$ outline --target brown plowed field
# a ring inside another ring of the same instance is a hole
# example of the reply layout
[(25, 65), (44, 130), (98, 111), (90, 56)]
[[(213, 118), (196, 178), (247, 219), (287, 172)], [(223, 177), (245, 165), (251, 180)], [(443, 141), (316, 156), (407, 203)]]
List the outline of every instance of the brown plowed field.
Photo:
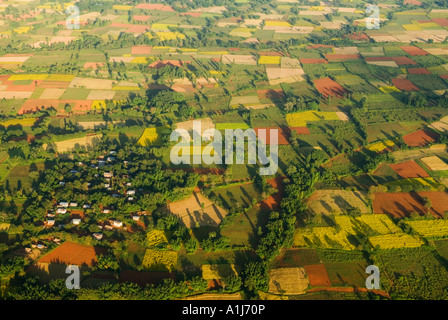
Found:
[(428, 144), (433, 142), (439, 138), (439, 134), (436, 133), (432, 131), (424, 129), (423, 129), (416, 131), (407, 135), (403, 136), (403, 138), (406, 144), (413, 147), (423, 147), (427, 145)]
[(317, 286), (315, 287), (324, 286), (331, 286), (331, 284), (325, 265), (321, 264), (316, 264), (314, 265), (305, 265), (304, 268), (309, 279), (311, 287), (312, 286)]
[(83, 265), (92, 266), (97, 260), (97, 255), (105, 253), (105, 250), (101, 248), (96, 248), (92, 246), (75, 243), (67, 241), (52, 251), (41, 258), (39, 260), (40, 263), (57, 263), (71, 265)]
[(445, 211), (448, 211), (448, 192), (440, 191), (427, 191), (423, 192), (412, 192), (408, 193), (404, 192), (394, 193), (375, 193), (374, 196), (373, 207), (374, 213), (387, 214), (397, 218), (409, 216), (413, 211), (421, 215), (425, 214), (427, 210), (424, 206), (424, 198), (427, 197), (431, 202), (432, 206), (430, 210), (429, 210), (432, 215), (436, 217), (441, 217)]
[(397, 79), (392, 79), (392, 84), (400, 90), (405, 91), (419, 91), (420, 89), (416, 86), (409, 80), (408, 79), (404, 79), (396, 78)]
[(318, 79), (314, 80), (314, 83), (318, 91), (326, 98), (329, 96), (335, 96), (342, 97), (344, 94), (349, 93), (343, 87), (333, 80), (329, 78), (321, 78), (323, 79)]
[(411, 161), (408, 161), (396, 164), (390, 164), (389, 167), (393, 169), (400, 176), (405, 179), (410, 178), (425, 177), (429, 177), (429, 174), (422, 168), (413, 160), (409, 160)]

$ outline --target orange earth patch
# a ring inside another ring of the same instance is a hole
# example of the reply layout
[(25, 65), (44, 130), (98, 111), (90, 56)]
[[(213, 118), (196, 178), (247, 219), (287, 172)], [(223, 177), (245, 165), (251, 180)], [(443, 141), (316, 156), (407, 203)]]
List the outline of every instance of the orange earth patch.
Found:
[(419, 91), (420, 89), (411, 82), (411, 81), (407, 79), (395, 78), (397, 79), (392, 79), (392, 84), (397, 88), (400, 90), (405, 91)]
[(399, 65), (417, 65), (417, 63), (413, 60), (408, 57), (402, 56), (400, 57), (391, 57), (391, 59), (397, 63)]
[[(442, 191), (426, 191), (422, 192), (417, 192), (381, 193), (374, 193), (373, 210), (375, 214), (387, 214), (393, 217), (397, 218), (408, 217), (413, 211), (420, 215), (423, 215), (429, 211), (434, 217), (438, 218), (443, 217), (444, 212), (448, 211), (448, 192)], [(432, 205), (429, 210), (424, 205), (424, 200), (426, 197), (430, 200)]]
[(152, 46), (142, 45), (138, 46), (133, 46), (132, 49), (131, 53), (134, 55), (137, 54), (150, 54), (152, 50)]
[(262, 209), (269, 210), (276, 210), (280, 209), (281, 199), (282, 201), (283, 196), (283, 192), (284, 190), (282, 180), (283, 182), (284, 177), (278, 177), (274, 178), (265, 180), (274, 188), (278, 190), (278, 192), (273, 195), (268, 197), (266, 200), (262, 201), (260, 206)]
[(85, 69), (91, 68), (95, 70), (99, 68), (99, 67), (103, 67), (104, 65), (104, 63), (90, 62), (86, 62), (83, 67)]
[(296, 134), (303, 135), (309, 135), (310, 133), (310, 132), (308, 128), (309, 127), (290, 127), (288, 128), (292, 131), (296, 131), (298, 133)]
[(413, 56), (419, 56), (428, 55), (429, 53), (425, 51), (424, 50), (414, 46), (401, 46), (400, 48), (410, 55)]
[(435, 19), (430, 19), (434, 22), (440, 25), (440, 26), (444, 26), (444, 27), (448, 26), (448, 19), (444, 18), (433, 18)]
[(414, 132), (407, 135), (403, 136), (403, 138), (406, 144), (413, 147), (423, 147), (435, 141), (439, 138), (439, 134), (436, 133), (436, 132), (425, 129), (421, 129), (419, 130)]
[(346, 90), (340, 85), (336, 82), (330, 78), (326, 77), (328, 78), (325, 78), (313, 80), (317, 90), (322, 94), (324, 98), (326, 98), (330, 96), (333, 96), (342, 97), (343, 95), (348, 93), (348, 91)]
[(408, 70), (409, 74), (431, 74), (431, 73), (428, 69), (424, 68), (409, 68)]
[(150, 68), (154, 68), (159, 69), (164, 67), (168, 65), (174, 67), (182, 67), (184, 63), (189, 63), (188, 61), (182, 62), (184, 61), (174, 60), (160, 60), (152, 63), (147, 67)]
[(421, 177), (422, 178), (431, 176), (413, 160), (409, 160), (411, 161), (408, 161), (396, 164), (390, 164), (389, 167), (393, 169), (398, 175), (404, 179)]
[(283, 90), (281, 89), (264, 89), (260, 90), (257, 90), (257, 92), (259, 99), (268, 99), (274, 101), (283, 100), (285, 96)]
[(321, 264), (317, 264), (313, 265), (305, 265), (304, 268), (309, 279), (311, 287), (312, 286), (318, 287), (321, 286), (331, 286), (331, 284), (325, 265)]
[(334, 45), (328, 45), (320, 44), (316, 44), (314, 45), (308, 46), (307, 49), (311, 49), (326, 48), (334, 48)]
[(140, 3), (142, 4), (138, 4), (135, 8), (140, 9), (152, 10), (165, 11), (174, 12), (174, 10), (171, 6), (160, 4), (156, 4)]
[(277, 144), (280, 145), (288, 145), (289, 143), (288, 139), (290, 134), (289, 128), (285, 127), (257, 127), (259, 128), (254, 128), (255, 134), (256, 132), (257, 137), (259, 137), (259, 130), (263, 130), (264, 128), (265, 139), (259, 138), (265, 141), (266, 145), (270, 145), (271, 143), (271, 134), (275, 134), (273, 133), (275, 132), (270, 130), (277, 130), (278, 137), (278, 141)]
[(41, 263), (58, 263), (70, 265), (84, 265), (91, 266), (97, 262), (97, 256), (106, 252), (106, 249), (76, 243), (67, 241), (61, 245), (38, 260)]
[(151, 16), (147, 15), (134, 15), (133, 18), (134, 20), (139, 21), (147, 21), (149, 20)]

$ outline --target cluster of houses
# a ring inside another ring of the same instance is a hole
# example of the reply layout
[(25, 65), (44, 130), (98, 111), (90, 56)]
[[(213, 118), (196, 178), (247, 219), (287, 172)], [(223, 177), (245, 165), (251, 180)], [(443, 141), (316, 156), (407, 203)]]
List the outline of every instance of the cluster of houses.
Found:
[[(78, 209), (78, 203), (74, 202), (62, 201), (56, 207), (54, 211), (47, 213), (47, 219), (45, 223), (47, 227), (53, 227), (55, 224), (55, 219), (56, 215), (61, 214), (63, 215), (69, 212), (72, 212), (70, 223), (74, 225), (80, 225), (82, 222), (82, 217), (73, 213), (72, 209)], [(130, 181), (126, 181), (130, 177), (127, 175), (123, 175), (122, 177), (125, 181), (123, 184), (123, 191), (121, 195), (118, 191), (111, 194), (114, 197), (126, 196), (128, 201), (133, 201), (137, 190), (132, 189), (132, 184)], [(103, 167), (108, 163), (112, 163), (116, 158), (113, 156), (118, 152), (114, 151), (110, 151), (108, 156), (99, 156), (91, 166), (97, 168)], [(123, 228), (123, 222), (115, 219), (111, 219), (98, 225), (101, 230), (108, 230), (106, 231)], [(107, 171), (102, 174), (105, 180), (103, 183), (103, 187), (112, 192), (112, 180), (114, 176), (113, 172)], [(100, 232), (93, 232), (92, 237), (97, 240), (101, 240), (104, 235)], [(108, 214), (112, 213), (112, 208), (101, 207), (101, 212), (104, 214)], [(140, 213), (136, 213), (131, 216), (134, 221), (140, 221)], [(81, 209), (89, 209), (92, 207), (88, 204), (84, 204)], [(62, 181), (58, 185), (64, 186), (66, 182)], [(78, 162), (78, 166), (83, 166), (83, 162)], [(77, 173), (77, 170), (71, 170), (71, 173)], [(124, 161), (125, 165), (129, 164), (129, 161)], [(99, 177), (99, 173), (94, 176)], [(63, 227), (63, 225), (59, 225), (59, 227)], [(88, 185), (90, 188), (90, 183)]]

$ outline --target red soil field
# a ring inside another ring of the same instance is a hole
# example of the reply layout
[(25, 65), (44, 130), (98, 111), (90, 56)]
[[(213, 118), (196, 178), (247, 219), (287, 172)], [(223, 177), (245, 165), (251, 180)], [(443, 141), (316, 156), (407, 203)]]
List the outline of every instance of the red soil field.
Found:
[(425, 129), (421, 129), (419, 130), (414, 132), (407, 135), (403, 136), (403, 138), (406, 144), (413, 147), (423, 147), (427, 145), (428, 144), (433, 142), (439, 138), (439, 134), (436, 133), (436, 132)]
[(408, 57), (401, 56), (403, 57), (391, 57), (391, 59), (397, 63), (399, 65), (417, 65), (417, 63)]
[(392, 79), (392, 84), (399, 89), (403, 91), (419, 91), (419, 88), (413, 84), (410, 80), (406, 79), (395, 78), (397, 79)]
[(150, 272), (130, 270), (123, 270), (120, 274), (118, 280), (119, 283), (132, 282), (137, 284), (143, 287), (149, 284), (157, 284), (161, 283), (165, 279), (169, 278), (173, 279), (175, 278), (173, 273), (165, 272)]
[(160, 4), (156, 4), (140, 3), (142, 4), (138, 4), (135, 8), (140, 9), (154, 10), (165, 11), (169, 11), (174, 12), (173, 8), (170, 6), (168, 6)]
[(408, 161), (396, 164), (390, 164), (389, 167), (391, 168), (401, 177), (405, 179), (409, 178), (428, 177), (430, 176), (426, 171), (417, 164), (414, 160), (409, 160), (411, 161)]
[(126, 33), (143, 33), (150, 29), (150, 26), (148, 25), (134, 25), (125, 30)]
[(29, 91), (27, 92), (33, 91), (44, 81), (42, 80), (34, 80), (31, 84), (25, 85), (15, 85), (10, 82), (12, 81), (3, 81), (2, 85), (8, 85), (6, 91)]
[(295, 131), (300, 135), (309, 135), (310, 133), (309, 129), (307, 128), (309, 127), (291, 127), (289, 128), (291, 131)]
[(133, 46), (132, 49), (131, 53), (134, 55), (135, 54), (150, 54), (152, 50), (152, 46), (140, 45), (142, 46)]
[(349, 38), (355, 41), (369, 41), (370, 39), (367, 34), (363, 33), (355, 33), (347, 36), (349, 37)]
[(325, 59), (300, 59), (300, 62), (303, 64), (328, 64), (329, 62)]
[(399, 47), (407, 53), (412, 56), (415, 56), (428, 55), (429, 53), (417, 47), (413, 46), (401, 46), (403, 47)]
[(269, 99), (273, 101), (278, 100), (283, 100), (285, 96), (283, 90), (281, 89), (263, 89), (261, 90), (257, 90), (257, 92), (259, 99)]
[(147, 67), (152, 68), (160, 69), (168, 65), (170, 66), (183, 67), (181, 66), (185, 63), (190, 63), (188, 62), (182, 62), (178, 60), (159, 60), (161, 61), (156, 61), (152, 63)]
[(428, 210), (434, 217), (442, 217), (444, 212), (448, 211), (448, 192), (442, 191), (425, 191), (423, 192), (412, 192), (408, 193), (404, 192), (394, 193), (374, 193), (373, 209), (374, 213), (385, 214), (398, 218), (409, 216), (413, 211), (423, 216), (428, 211), (424, 206), (424, 198), (426, 197), (431, 201), (432, 207)]
[(0, 75), (0, 81), (5, 81), (11, 76), (9, 75), (5, 75), (7, 74), (3, 75)]
[(58, 104), (59, 104), (59, 100), (54, 100), (50, 99), (46, 100), (42, 99), (29, 99), (24, 103), (18, 112), (19, 115), (26, 113), (34, 112), (42, 109), (51, 108), (49, 107), (57, 108)]
[(325, 265), (321, 264), (316, 264), (314, 265), (305, 265), (304, 268), (309, 279), (311, 287), (312, 286), (317, 286), (315, 287), (324, 286), (331, 286), (331, 284)]
[(90, 62), (86, 62), (83, 67), (84, 69), (91, 68), (95, 70), (99, 68), (99, 67), (103, 67), (104, 65), (104, 63)]
[(125, 28), (129, 28), (134, 26), (133, 24), (123, 23), (112, 22), (110, 26), (113, 27)]
[(84, 265), (91, 266), (97, 262), (97, 255), (104, 254), (106, 249), (85, 245), (79, 244), (72, 242), (66, 241), (61, 245), (38, 260), (41, 263), (58, 263), (70, 265)]
[(410, 4), (419, 6), (423, 4), (420, 1), (416, 0), (404, 0), (403, 4), (405, 5)]
[(409, 74), (431, 74), (431, 72), (425, 68), (409, 68), (408, 70)]
[(436, 18), (432, 19), (432, 21), (440, 25), (441, 26), (448, 26), (448, 19), (444, 18)]
[(134, 15), (133, 18), (134, 20), (139, 21), (145, 21), (149, 20), (151, 16), (147, 15)]
[(266, 139), (265, 143), (268, 145), (272, 144), (271, 143), (271, 138), (270, 140), (271, 135), (271, 131), (269, 130), (276, 129), (277, 129), (278, 135), (278, 140), (277, 144), (280, 145), (288, 145), (289, 143), (288, 139), (290, 134), (289, 128), (285, 127), (259, 127), (254, 129), (255, 132), (258, 138), (259, 134), (259, 130), (262, 129), (266, 129), (265, 133)]
[(360, 55), (356, 54), (326, 54), (325, 57), (328, 60), (350, 60), (359, 59), (361, 58)]
[(440, 75), (441, 78), (444, 79), (448, 80), (448, 74), (443, 74), (445, 75)]
[(323, 95), (324, 98), (327, 98), (329, 96), (333, 96), (342, 97), (343, 95), (349, 93), (343, 87), (333, 80), (327, 77), (327, 78), (318, 79), (314, 80), (314, 84), (319, 92)]
[(278, 190), (278, 192), (273, 195), (268, 197), (266, 200), (262, 201), (260, 207), (263, 209), (271, 210), (276, 210), (280, 209), (280, 206), (283, 195), (283, 184), (282, 182), (284, 178), (282, 177), (275, 177), (277, 178), (268, 179), (267, 182), (268, 183), (274, 188)]

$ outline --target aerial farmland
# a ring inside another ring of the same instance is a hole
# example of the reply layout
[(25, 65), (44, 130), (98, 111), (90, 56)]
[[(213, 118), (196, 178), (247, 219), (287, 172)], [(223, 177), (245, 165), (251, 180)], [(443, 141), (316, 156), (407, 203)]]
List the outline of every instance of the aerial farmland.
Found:
[[(168, 0), (160, 1), (78, 0), (0, 0), (0, 300), (120, 300), (419, 300), (448, 299), (448, 2), (444, 0), (387, 0), (375, 5), (363, 0), (310, 1), (306, 0)], [(381, 278), (372, 289), (368, 284), (371, 265), (380, 270)], [(67, 284), (68, 270), (74, 270), (72, 288)]]

